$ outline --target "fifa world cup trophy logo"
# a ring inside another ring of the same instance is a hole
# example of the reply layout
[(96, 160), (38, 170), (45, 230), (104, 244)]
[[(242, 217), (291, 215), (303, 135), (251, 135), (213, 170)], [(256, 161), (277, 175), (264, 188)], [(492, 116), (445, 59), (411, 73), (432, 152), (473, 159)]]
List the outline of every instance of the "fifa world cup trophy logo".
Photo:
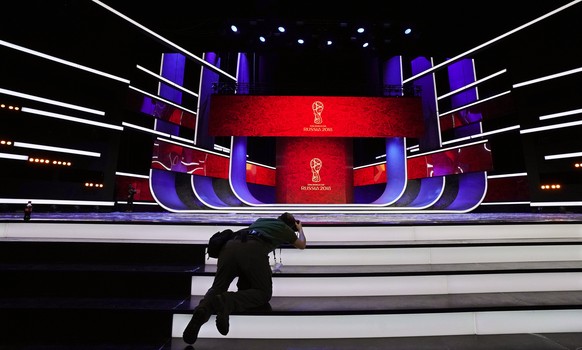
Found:
[(319, 101), (315, 101), (312, 105), (312, 109), (314, 114), (314, 123), (317, 124), (321, 124), (323, 121), (321, 116), (323, 111), (324, 107), (323, 103)]
[(314, 158), (310, 160), (310, 165), (312, 173), (312, 181), (316, 183), (320, 182), (321, 180), (320, 175), (319, 173), (322, 167), (322, 161), (318, 158)]

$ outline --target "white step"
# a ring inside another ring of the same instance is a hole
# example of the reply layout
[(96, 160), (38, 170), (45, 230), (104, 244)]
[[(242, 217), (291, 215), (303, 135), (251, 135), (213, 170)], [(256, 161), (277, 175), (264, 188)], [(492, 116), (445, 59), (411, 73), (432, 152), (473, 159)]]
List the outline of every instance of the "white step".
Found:
[[(277, 315), (230, 315), (230, 333), (225, 337), (246, 339), (311, 338), (325, 339), (340, 338), (371, 338), (420, 336), (510, 334), (521, 333), (547, 333), (582, 332), (582, 310), (571, 310), (558, 309), (554, 310), (464, 312), (397, 314), (386, 314), (283, 316)], [(172, 337), (181, 337), (184, 329), (192, 316), (187, 314), (177, 314), (173, 316)], [(199, 331), (199, 338), (224, 338), (215, 328), (215, 317), (213, 316)]]

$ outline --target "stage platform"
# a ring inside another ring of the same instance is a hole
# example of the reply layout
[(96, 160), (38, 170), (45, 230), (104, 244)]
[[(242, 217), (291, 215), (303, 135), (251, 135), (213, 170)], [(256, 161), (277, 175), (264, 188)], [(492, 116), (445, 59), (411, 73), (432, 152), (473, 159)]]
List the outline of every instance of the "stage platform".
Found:
[[(407, 213), (328, 213), (324, 214), (302, 213), (291, 212), (307, 226), (362, 226), (461, 225), (514, 224), (559, 223), (582, 223), (582, 213), (523, 213), (433, 213), (429, 214)], [(200, 213), (143, 212), (36, 212), (32, 214), (31, 222), (119, 223), (150, 224), (225, 225), (246, 225), (260, 217), (274, 217), (279, 215), (282, 211), (246, 212), (201, 211)], [(23, 213), (17, 212), (5, 212), (0, 214), (0, 222), (23, 222)]]
[[(231, 315), (231, 332), (226, 338), (217, 333), (212, 318), (202, 329), (194, 349), (290, 349), (305, 350), (319, 348), (346, 350), (409, 349), (504, 349), (573, 350), (582, 348), (582, 236), (582, 213), (528, 213), (390, 214), (367, 213), (351, 214), (295, 214), (304, 224), (309, 248), (302, 251), (285, 246), (272, 260), (284, 264), (274, 275), (274, 294), (271, 309)], [(4, 286), (0, 291), (0, 325), (10, 336), (0, 341), (0, 350), (63, 350), (67, 349), (158, 350), (192, 349), (180, 337), (195, 305), (210, 285), (216, 269), (216, 259), (208, 259), (204, 250), (209, 236), (220, 229), (246, 226), (257, 218), (278, 216), (279, 212), (265, 213), (204, 212), (183, 214), (164, 212), (35, 212), (27, 223), (20, 212), (0, 212), (0, 279)]]

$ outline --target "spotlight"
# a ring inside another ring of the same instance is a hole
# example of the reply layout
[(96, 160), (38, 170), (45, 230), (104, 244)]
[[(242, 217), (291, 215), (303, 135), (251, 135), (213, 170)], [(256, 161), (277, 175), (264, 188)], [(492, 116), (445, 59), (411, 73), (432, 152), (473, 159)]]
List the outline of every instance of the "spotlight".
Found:
[(238, 28), (234, 25), (231, 25), (231, 31), (235, 33), (238, 32)]

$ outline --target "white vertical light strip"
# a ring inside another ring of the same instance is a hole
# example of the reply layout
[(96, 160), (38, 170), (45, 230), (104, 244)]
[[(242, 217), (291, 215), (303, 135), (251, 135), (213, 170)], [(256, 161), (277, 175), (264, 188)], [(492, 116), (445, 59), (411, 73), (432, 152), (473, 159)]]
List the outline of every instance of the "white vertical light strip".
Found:
[[(473, 59), (471, 59), (471, 65), (473, 72), (473, 77), (474, 81), (477, 81), (477, 75), (475, 65), (475, 60)], [(477, 88), (475, 88), (476, 99), (479, 100), (479, 89)], [(494, 73), (494, 75), (496, 74), (498, 73)]]
[(14, 154), (4, 153), (0, 153), (0, 158), (6, 159), (17, 160), (22, 160), (26, 161), (28, 160), (28, 156)]
[[(401, 82), (401, 86), (404, 86), (403, 79), (404, 79), (403, 66), (403, 56), (401, 55), (399, 55), (398, 58), (400, 62), (399, 63), (399, 72), (400, 76), (399, 81)], [(404, 93), (402, 90), (402, 94)]]
[[(198, 144), (198, 132), (200, 129), (201, 118), (196, 118), (196, 125), (194, 131), (194, 139), (193, 137), (194, 144)], [(201, 87), (203, 82), (204, 75), (204, 71), (203, 67), (200, 67), (199, 82), (199, 87)], [(201, 110), (201, 99), (197, 99), (197, 110)], [(204, 53), (202, 57), (206, 57), (206, 53)]]
[(571, 158), (582, 157), (582, 152), (575, 152), (571, 153), (557, 154), (544, 156), (544, 160), (549, 160), (560, 159)]
[(27, 107), (22, 107), (21, 111), (24, 113), (28, 113), (38, 115), (64, 120), (71, 121), (77, 123), (85, 124), (122, 131), (123, 127), (115, 125), (99, 122), (89, 120), (65, 115), (36, 109)]
[(153, 36), (164, 43), (188, 56), (194, 59), (203, 66), (204, 66), (218, 73), (235, 81), (236, 83), (236, 78), (233, 76), (213, 65), (212, 65), (200, 58), (181, 47), (165, 38), (142, 25), (107, 5), (100, 1), (96, 0), (91, 0), (95, 3), (99, 5), (120, 17), (144, 31)]
[(578, 68), (554, 74), (538, 78), (520, 83), (515, 84), (514, 83), (513, 88), (517, 88), (545, 81), (554, 79), (565, 76), (582, 72), (582, 68)]
[[(163, 73), (163, 69), (165, 57), (165, 55), (166, 54), (162, 53), (160, 59), (160, 64), (159, 71), (161, 75)], [(160, 96), (161, 96), (161, 83), (158, 82), (157, 87), (157, 95)]]
[(241, 58), (243, 54), (244, 53), (239, 52), (237, 55), (236, 74), (236, 80), (238, 83), (239, 72), (241, 63)]
[(72, 62), (49, 55), (30, 49), (14, 44), (1, 40), (0, 41), (0, 45), (33, 55), (75, 68), (99, 75), (108, 78), (128, 84), (131, 82), (127, 79), (123, 78), (107, 73), (85, 66)]
[(159, 80), (160, 80), (169, 85), (183, 92), (185, 92), (193, 96), (198, 97), (200, 96), (198, 94), (183, 87), (159, 75), (139, 65), (136, 65), (137, 68), (145, 72)]
[[(438, 103), (435, 103), (436, 126), (438, 130), (437, 131), (439, 148), (443, 146), (443, 141), (442, 136), (441, 125), (438, 118), (439, 118), (439, 107)], [(437, 94), (436, 79), (435, 74), (432, 74), (432, 79), (433, 93), (435, 101), (436, 101), (438, 96)], [(430, 63), (431, 61), (431, 66), (434, 66), (434, 60), (431, 56)]]
[(150, 97), (168, 104), (173, 106), (177, 108), (190, 113), (194, 115), (197, 115), (197, 113), (181, 106), (175, 103), (168, 100), (152, 94), (137, 88), (130, 85), (129, 88), (139, 92), (145, 95)]
[(415, 80), (426, 75), (434, 72), (439, 69), (456, 61), (483, 48), (496, 42), (504, 38), (528, 27), (566, 9), (582, 1), (582, 0), (575, 0), (550, 12), (514, 29), (503, 34), (480, 45), (474, 48), (464, 52), (423, 72), (420, 73), (405, 80), (403, 83), (407, 83)]
[(88, 156), (95, 157), (99, 157), (102, 155), (99, 153), (73, 149), (65, 148), (50, 146), (20, 142), (14, 142), (14, 147), (18, 147), (32, 149), (51, 151), (63, 153), (83, 155)]
[[(490, 75), (482, 79), (474, 81), (473, 83), (464, 86), (460, 88), (440, 96), (436, 99), (439, 100), (461, 92), (478, 85), (482, 84), (482, 83), (502, 74), (506, 73), (507, 71), (508, 70), (504, 69), (500, 71)], [(476, 73), (474, 69), (474, 76), (475, 75), (476, 77)], [(474, 68), (474, 64), (473, 63), (473, 68)]]
[(21, 98), (30, 100), (49, 104), (81, 111), (103, 116), (105, 115), (105, 112), (76, 105), (71, 104), (49, 99), (27, 94), (6, 89), (0, 88), (0, 93)]
[(582, 113), (582, 109), (575, 109), (577, 110), (572, 110), (563, 112), (545, 115), (539, 117), (539, 120), (545, 120), (562, 117), (564, 116), (568, 116)]

